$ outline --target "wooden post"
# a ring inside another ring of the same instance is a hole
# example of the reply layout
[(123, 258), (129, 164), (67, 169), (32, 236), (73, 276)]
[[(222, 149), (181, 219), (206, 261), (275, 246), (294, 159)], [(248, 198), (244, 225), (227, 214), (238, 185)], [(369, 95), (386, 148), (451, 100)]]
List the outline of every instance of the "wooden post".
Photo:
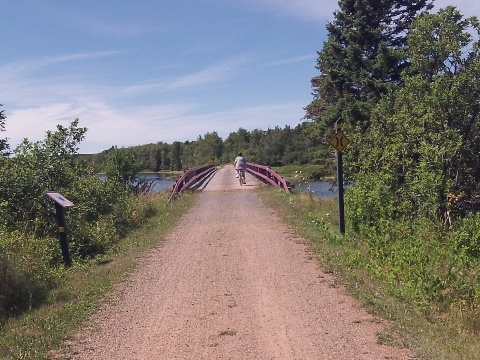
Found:
[(62, 206), (55, 202), (55, 206), (58, 225), (58, 232), (61, 249), (64, 263), (67, 267), (71, 267), (72, 263), (69, 248), (67, 236), (66, 231), (65, 210)]
[(58, 226), (58, 232), (61, 249), (64, 262), (65, 266), (70, 267), (72, 264), (66, 231), (65, 208), (75, 205), (70, 201), (57, 192), (53, 191), (46, 191), (46, 196), (53, 200), (55, 204), (56, 214)]

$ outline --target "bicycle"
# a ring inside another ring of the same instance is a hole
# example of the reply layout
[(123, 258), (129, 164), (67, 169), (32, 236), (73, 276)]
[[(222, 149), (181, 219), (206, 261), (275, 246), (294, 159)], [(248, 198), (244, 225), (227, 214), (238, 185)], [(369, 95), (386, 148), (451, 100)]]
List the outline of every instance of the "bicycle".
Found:
[(243, 186), (243, 184), (246, 184), (245, 177), (245, 169), (239, 169), (237, 170), (239, 181), (241, 186)]

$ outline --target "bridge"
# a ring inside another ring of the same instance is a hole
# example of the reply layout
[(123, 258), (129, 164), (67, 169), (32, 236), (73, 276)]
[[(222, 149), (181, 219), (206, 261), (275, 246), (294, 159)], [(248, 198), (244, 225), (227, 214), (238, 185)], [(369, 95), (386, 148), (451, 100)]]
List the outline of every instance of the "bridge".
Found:
[[(224, 189), (247, 188), (264, 184), (282, 189), (289, 192), (293, 185), (269, 167), (265, 165), (251, 163), (247, 163), (246, 175), (247, 183), (243, 187), (235, 176), (236, 173), (233, 165), (227, 165), (221, 168), (217, 167), (212, 164), (208, 164), (188, 169), (177, 180), (172, 189), (172, 192), (168, 200), (169, 203), (174, 199), (176, 195), (186, 190), (204, 190), (206, 187), (213, 188), (223, 187)], [(215, 178), (216, 181), (210, 185), (211, 180)], [(217, 176), (220, 171), (221, 175)]]

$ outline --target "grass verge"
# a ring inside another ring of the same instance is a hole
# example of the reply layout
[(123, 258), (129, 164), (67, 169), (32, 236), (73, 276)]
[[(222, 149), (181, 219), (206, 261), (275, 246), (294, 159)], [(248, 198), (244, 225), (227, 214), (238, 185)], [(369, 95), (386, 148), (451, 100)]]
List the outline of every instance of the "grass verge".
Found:
[(459, 330), (458, 325), (450, 321), (447, 316), (429, 316), (414, 306), (392, 296), (381, 280), (372, 278), (365, 269), (365, 265), (369, 262), (367, 253), (360, 242), (354, 242), (347, 236), (341, 236), (338, 231), (337, 203), (334, 199), (322, 200), (306, 193), (296, 192), (289, 194), (280, 190), (265, 187), (259, 191), (266, 205), (275, 209), (288, 225), (302, 237), (315, 255), (322, 269), (335, 275), (338, 281), (346, 287), (350, 294), (360, 300), (367, 310), (376, 315), (391, 321), (391, 326), (378, 336), (378, 342), (393, 346), (410, 348), (416, 355), (415, 360), (468, 360), (479, 359), (480, 349), (480, 339), (477, 335)]
[(60, 286), (50, 293), (49, 298), (45, 305), (37, 309), (33, 309), (19, 317), (10, 319), (0, 330), (0, 358), (5, 360), (16, 359), (44, 359), (61, 358), (58, 351), (64, 341), (80, 329), (82, 323), (87, 317), (95, 312), (107, 294), (113, 290), (115, 285), (125, 280), (138, 264), (138, 260), (147, 251), (159, 245), (185, 212), (192, 206), (192, 199), (195, 195), (188, 193), (177, 196), (174, 203), (165, 205), (169, 194), (161, 191), (156, 199), (158, 211), (155, 216), (147, 220), (141, 228), (135, 230), (119, 243), (114, 249), (105, 255), (83, 263), (77, 263), (70, 269), (65, 271)]
[(288, 165), (276, 167), (272, 167), (273, 170), (282, 176), (286, 178), (292, 179), (296, 179), (300, 178), (304, 180), (313, 180), (317, 181), (324, 178), (331, 177), (334, 173), (334, 169), (331, 169), (323, 165), (307, 164), (305, 165)]

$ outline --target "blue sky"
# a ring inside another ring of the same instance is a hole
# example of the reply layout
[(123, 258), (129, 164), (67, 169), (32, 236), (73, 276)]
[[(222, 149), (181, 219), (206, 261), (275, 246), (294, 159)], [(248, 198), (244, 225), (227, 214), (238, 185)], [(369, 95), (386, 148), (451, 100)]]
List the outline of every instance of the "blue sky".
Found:
[[(325, 26), (337, 8), (337, 0), (20, 0), (4, 0), (1, 7), (2, 19), (0, 26), (2, 55), (0, 59), (0, 101), (7, 116), (6, 129), (0, 137), (8, 137), (13, 148), (25, 137), (33, 141), (42, 140), (46, 130), (54, 130), (57, 124), (67, 125), (75, 118), (80, 118), (80, 125), (88, 128), (86, 138), (80, 145), (80, 153), (96, 153), (114, 146), (125, 147), (150, 143), (194, 140), (208, 132), (216, 131), (223, 139), (241, 127), (250, 131), (288, 125), (295, 126), (302, 121), (305, 106), (312, 100), (310, 79), (318, 74), (315, 68), (317, 53), (326, 37)], [(480, 15), (478, 0), (451, 1), (436, 1), (437, 6), (456, 5), (464, 15)]]

